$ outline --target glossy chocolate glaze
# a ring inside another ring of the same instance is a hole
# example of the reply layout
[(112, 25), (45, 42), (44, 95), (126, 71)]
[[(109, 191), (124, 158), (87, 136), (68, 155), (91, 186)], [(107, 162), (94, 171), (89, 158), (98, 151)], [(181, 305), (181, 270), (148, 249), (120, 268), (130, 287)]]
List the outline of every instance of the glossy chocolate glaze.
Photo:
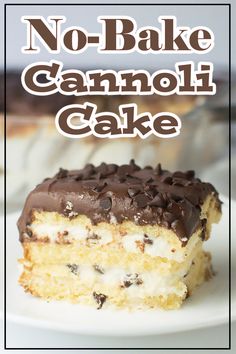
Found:
[(140, 225), (158, 225), (173, 230), (184, 245), (199, 227), (204, 227), (206, 220), (200, 220), (201, 205), (209, 194), (214, 194), (218, 202), (219, 208), (221, 204), (218, 198), (218, 194), (210, 183), (204, 183), (194, 176), (194, 171), (181, 172), (179, 171), (172, 173), (161, 168), (159, 163), (155, 169), (149, 166), (141, 169), (133, 160), (129, 164), (118, 166), (114, 164), (107, 164), (103, 163), (97, 167), (90, 164), (86, 165), (84, 169), (69, 171), (61, 169), (53, 178), (47, 178), (30, 193), (27, 199), (21, 216), (18, 222), (18, 226), (20, 234), (20, 240), (23, 241), (23, 236), (31, 222), (32, 212), (35, 209), (52, 212), (57, 212), (69, 218), (73, 218), (79, 214), (85, 215), (91, 219), (92, 223), (96, 224), (100, 222), (114, 222), (121, 223), (128, 220)]

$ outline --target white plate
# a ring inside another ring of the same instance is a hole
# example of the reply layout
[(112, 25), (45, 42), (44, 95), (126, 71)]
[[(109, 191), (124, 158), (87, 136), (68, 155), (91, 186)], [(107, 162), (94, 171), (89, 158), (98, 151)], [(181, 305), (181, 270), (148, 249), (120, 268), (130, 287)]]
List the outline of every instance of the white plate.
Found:
[[(40, 299), (24, 293), (23, 289), (17, 284), (17, 279), (19, 275), (17, 260), (21, 256), (22, 252), (21, 247), (18, 241), (18, 232), (16, 226), (16, 221), (18, 217), (18, 213), (7, 215), (7, 282), (6, 286), (7, 298), (7, 319), (20, 323), (40, 327), (54, 329), (88, 335), (125, 336), (150, 335), (182, 331), (217, 325), (228, 322), (229, 307), (228, 302), (229, 295), (228, 288), (229, 222), (229, 217), (228, 200), (224, 197), (223, 216), (220, 224), (213, 227), (212, 238), (206, 244), (206, 248), (212, 252), (214, 269), (217, 273), (215, 277), (210, 281), (201, 286), (189, 299), (187, 299), (181, 309), (172, 311), (155, 310), (132, 312), (106, 309), (98, 310), (80, 305), (63, 302), (46, 302)], [(236, 211), (236, 202), (232, 202), (232, 207)], [(233, 302), (236, 303), (235, 298), (235, 293), (233, 296)], [(233, 318), (236, 317), (234, 312)], [(236, 306), (232, 306), (235, 310)]]

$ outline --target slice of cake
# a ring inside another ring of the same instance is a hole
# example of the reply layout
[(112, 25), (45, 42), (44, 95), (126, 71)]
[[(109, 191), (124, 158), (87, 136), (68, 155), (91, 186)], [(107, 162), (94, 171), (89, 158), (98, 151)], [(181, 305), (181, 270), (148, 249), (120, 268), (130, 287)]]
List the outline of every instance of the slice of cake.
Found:
[(64, 299), (96, 306), (100, 309), (110, 304), (123, 308), (155, 308), (174, 309), (179, 307), (187, 296), (191, 295), (195, 287), (211, 277), (212, 273), (210, 254), (202, 250), (203, 242), (209, 238), (212, 224), (219, 221), (221, 214), (221, 203), (213, 186), (194, 177), (193, 171), (171, 173), (158, 165), (155, 169), (149, 166), (141, 168), (132, 160), (129, 165), (101, 164), (100, 166), (86, 165), (84, 169), (69, 171), (61, 169), (53, 178), (47, 178), (30, 193), (18, 223), (20, 238), (24, 251), (24, 258), (20, 261), (24, 267), (19, 281), (26, 291), (45, 299)]

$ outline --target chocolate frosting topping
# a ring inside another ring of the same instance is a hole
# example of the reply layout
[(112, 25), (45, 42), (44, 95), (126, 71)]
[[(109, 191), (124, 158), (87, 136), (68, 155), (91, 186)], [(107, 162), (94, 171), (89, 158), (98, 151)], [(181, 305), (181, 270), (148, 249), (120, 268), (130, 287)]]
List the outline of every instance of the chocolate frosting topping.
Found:
[(139, 225), (158, 225), (173, 230), (184, 244), (198, 228), (204, 225), (204, 220), (200, 219), (201, 206), (208, 194), (214, 194), (218, 201), (220, 208), (220, 203), (217, 192), (210, 183), (204, 183), (199, 179), (195, 177), (194, 171), (182, 172), (178, 171), (173, 173), (162, 169), (159, 163), (155, 169), (149, 166), (141, 169), (132, 159), (129, 164), (119, 165), (102, 163), (98, 168), (91, 164), (87, 164), (83, 169), (69, 171), (62, 169), (52, 178), (47, 178), (30, 193), (27, 199), (21, 216), (18, 222), (21, 242), (23, 239), (23, 235), (31, 221), (32, 211), (36, 209), (52, 212), (57, 212), (70, 218), (82, 214), (90, 218), (94, 224), (101, 222), (115, 222), (132, 221)]

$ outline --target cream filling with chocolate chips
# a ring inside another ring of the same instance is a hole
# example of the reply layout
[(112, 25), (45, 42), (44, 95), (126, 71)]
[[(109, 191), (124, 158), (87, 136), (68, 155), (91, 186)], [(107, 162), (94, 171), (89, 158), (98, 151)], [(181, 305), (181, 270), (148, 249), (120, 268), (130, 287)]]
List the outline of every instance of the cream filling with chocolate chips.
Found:
[(136, 308), (159, 307), (166, 309), (178, 308), (186, 297), (192, 293), (195, 287), (212, 275), (210, 255), (203, 250), (203, 243), (210, 235), (212, 223), (218, 222), (221, 215), (221, 204), (216, 191), (211, 184), (202, 182), (194, 176), (193, 171), (171, 173), (162, 169), (159, 164), (155, 170), (148, 166), (142, 169), (132, 160), (129, 165), (102, 164), (97, 167), (88, 164), (83, 170), (69, 171), (61, 169), (56, 176), (45, 180), (30, 193), (18, 223), (24, 256), (20, 261), (23, 265), (23, 272), (20, 278), (20, 284), (34, 295), (47, 299), (63, 299), (90, 304), (100, 309), (105, 306), (114, 305), (120, 307)]

